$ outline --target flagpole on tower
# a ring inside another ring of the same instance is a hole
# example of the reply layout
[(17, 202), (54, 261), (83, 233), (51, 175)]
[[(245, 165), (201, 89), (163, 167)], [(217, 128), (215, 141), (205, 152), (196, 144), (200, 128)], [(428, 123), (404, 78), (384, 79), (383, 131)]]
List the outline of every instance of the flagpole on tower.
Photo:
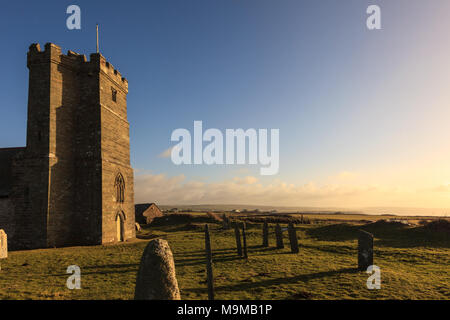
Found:
[(96, 52), (99, 53), (99, 40), (98, 27), (98, 23), (96, 26), (96, 41), (97, 39), (96, 46)]

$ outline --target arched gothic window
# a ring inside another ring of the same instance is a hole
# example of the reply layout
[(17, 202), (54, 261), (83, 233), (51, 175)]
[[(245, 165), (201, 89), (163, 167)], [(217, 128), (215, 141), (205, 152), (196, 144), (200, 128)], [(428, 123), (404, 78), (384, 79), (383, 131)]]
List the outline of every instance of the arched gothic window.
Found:
[(125, 191), (125, 182), (123, 177), (121, 173), (118, 173), (115, 180), (116, 198), (116, 202), (121, 203), (123, 203), (125, 199), (124, 193)]

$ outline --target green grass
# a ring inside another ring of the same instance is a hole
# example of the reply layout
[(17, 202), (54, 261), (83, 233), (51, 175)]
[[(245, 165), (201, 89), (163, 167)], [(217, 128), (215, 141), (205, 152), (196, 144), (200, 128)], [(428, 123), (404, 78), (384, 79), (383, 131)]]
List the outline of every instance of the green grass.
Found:
[[(237, 257), (233, 230), (220, 230), (220, 225), (211, 225), (215, 290), (216, 299), (450, 299), (450, 241), (448, 235), (431, 234), (422, 227), (413, 228), (372, 224), (364, 228), (375, 235), (375, 253), (374, 263), (381, 268), (382, 289), (369, 291), (366, 286), (368, 274), (356, 270), (357, 260), (357, 230), (362, 227), (349, 224), (319, 224), (297, 226), (300, 248), (300, 254), (291, 254), (285, 233), (285, 249), (274, 249), (275, 241), (272, 228), (269, 248), (261, 248), (261, 226), (255, 224), (249, 226), (248, 234), (249, 256), (248, 262)], [(107, 246), (77, 247), (10, 252), (8, 259), (1, 260), (0, 283), (0, 299), (132, 299), (137, 271), (142, 253), (149, 240), (138, 240), (134, 242)], [(182, 299), (207, 299), (204, 246), (204, 236), (201, 224), (181, 224), (144, 228), (141, 236), (148, 238), (160, 237), (167, 239), (174, 254), (177, 275)], [(67, 267), (73, 264), (80, 266), (82, 275), (81, 290), (66, 289)]]

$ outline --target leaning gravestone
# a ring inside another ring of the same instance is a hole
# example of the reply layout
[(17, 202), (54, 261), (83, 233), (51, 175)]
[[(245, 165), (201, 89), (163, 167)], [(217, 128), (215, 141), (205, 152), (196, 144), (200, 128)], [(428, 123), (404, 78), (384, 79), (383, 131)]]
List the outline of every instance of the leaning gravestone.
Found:
[[(4, 230), (0, 229), (0, 259), (6, 259), (8, 255), (7, 240), (7, 236)], [(0, 265), (0, 269), (1, 271), (1, 267)]]
[(176, 277), (173, 256), (169, 246), (166, 240), (156, 239), (149, 242), (143, 253), (136, 281), (135, 295), (134, 300), (180, 300), (180, 293)]
[(359, 230), (358, 245), (358, 269), (361, 270), (366, 270), (369, 266), (373, 265), (373, 235), (365, 231), (361, 230)]
[(279, 224), (276, 224), (275, 230), (276, 240), (277, 248), (282, 249), (280, 248), (284, 248), (283, 237), (283, 235), (281, 227)]

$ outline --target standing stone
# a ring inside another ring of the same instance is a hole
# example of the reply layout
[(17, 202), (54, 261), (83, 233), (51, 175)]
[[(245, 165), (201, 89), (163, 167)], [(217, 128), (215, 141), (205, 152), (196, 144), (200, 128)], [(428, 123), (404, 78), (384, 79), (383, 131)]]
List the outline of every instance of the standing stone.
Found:
[(145, 249), (141, 260), (136, 282), (135, 293), (134, 300), (180, 300), (180, 293), (176, 277), (173, 256), (169, 246), (166, 240), (156, 239), (149, 242), (149, 243)]
[(277, 224), (275, 228), (275, 232), (276, 238), (277, 248), (282, 249), (280, 248), (284, 248), (283, 237), (282, 229), (281, 228), (279, 224)]
[(269, 245), (269, 237), (268, 224), (265, 220), (264, 222), (263, 227), (263, 239), (262, 246), (264, 247), (268, 247)]
[(207, 279), (208, 291), (208, 299), (210, 300), (214, 300), (214, 295), (213, 276), (212, 259), (212, 255), (210, 239), (209, 228), (207, 223), (205, 226), (205, 241), (206, 263)]
[(247, 223), (243, 222), (242, 230), (243, 240), (243, 245), (244, 249), (243, 247), (244, 258), (247, 259), (248, 259), (247, 245), (246, 236), (246, 224)]
[(238, 256), (242, 256), (243, 255), (242, 250), (241, 240), (239, 226), (237, 222), (236, 221), (234, 228), (235, 226), (235, 236), (236, 240), (237, 252)]
[(290, 241), (291, 251), (293, 253), (297, 253), (299, 252), (298, 241), (295, 228), (292, 223), (291, 221), (288, 226), (288, 232)]
[(359, 230), (358, 245), (358, 270), (362, 270), (366, 271), (369, 266), (373, 265), (373, 235), (365, 231), (361, 230)]
[(0, 228), (0, 259), (4, 259), (8, 257), (7, 236), (7, 235), (2, 228), (1, 230)]

